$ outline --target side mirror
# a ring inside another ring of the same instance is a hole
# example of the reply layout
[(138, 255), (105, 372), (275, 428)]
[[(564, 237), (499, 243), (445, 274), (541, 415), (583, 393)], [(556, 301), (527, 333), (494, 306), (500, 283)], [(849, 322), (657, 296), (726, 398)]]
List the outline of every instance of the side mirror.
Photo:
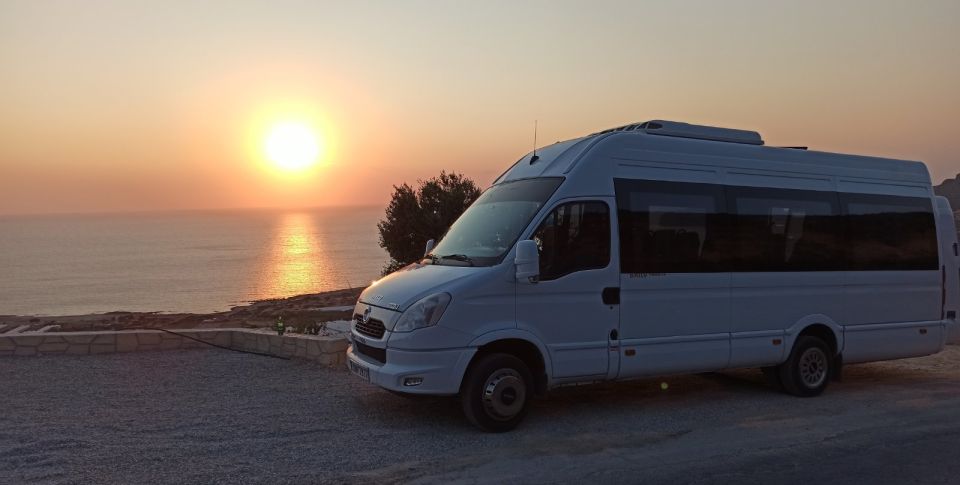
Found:
[(424, 256), (428, 255), (431, 252), (435, 245), (435, 240), (433, 239), (429, 239), (426, 243), (425, 249)]
[(517, 243), (515, 261), (517, 281), (523, 283), (537, 283), (539, 275), (539, 249), (535, 241), (531, 240), (522, 240)]

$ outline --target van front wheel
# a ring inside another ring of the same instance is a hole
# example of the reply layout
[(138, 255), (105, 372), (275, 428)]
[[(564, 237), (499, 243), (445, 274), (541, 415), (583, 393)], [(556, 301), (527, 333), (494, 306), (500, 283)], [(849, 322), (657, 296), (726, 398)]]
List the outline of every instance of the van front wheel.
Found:
[(779, 366), (778, 373), (784, 390), (793, 395), (803, 397), (810, 397), (819, 395), (826, 389), (833, 371), (832, 367), (834, 361), (828, 345), (819, 338), (811, 336), (800, 336), (796, 342), (787, 361)]
[(523, 361), (513, 355), (497, 353), (482, 356), (470, 366), (464, 379), (461, 391), (461, 403), (463, 411), (469, 421), (484, 431), (493, 432), (503, 432), (511, 430), (522, 420), (527, 410), (532, 393), (532, 375)]

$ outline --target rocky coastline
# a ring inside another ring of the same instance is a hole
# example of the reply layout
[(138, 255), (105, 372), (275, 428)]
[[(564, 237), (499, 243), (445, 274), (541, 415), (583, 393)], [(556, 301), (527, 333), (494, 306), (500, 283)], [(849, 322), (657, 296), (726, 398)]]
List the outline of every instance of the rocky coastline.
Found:
[(210, 328), (261, 328), (274, 326), (280, 317), (289, 329), (303, 328), (325, 322), (351, 319), (352, 308), (364, 287), (357, 287), (276, 299), (260, 300), (237, 306), (223, 312), (206, 313), (134, 312), (117, 311), (113, 312), (82, 315), (60, 316), (0, 315), (0, 333), (101, 331), (112, 330)]

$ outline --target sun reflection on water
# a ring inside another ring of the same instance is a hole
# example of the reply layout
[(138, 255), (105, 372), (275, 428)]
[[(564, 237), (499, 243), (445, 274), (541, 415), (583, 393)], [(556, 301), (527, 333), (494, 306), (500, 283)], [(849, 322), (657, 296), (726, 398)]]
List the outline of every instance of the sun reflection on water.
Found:
[(328, 265), (324, 251), (324, 243), (314, 225), (314, 219), (309, 213), (290, 213), (283, 216), (272, 241), (270, 251), (259, 279), (257, 299), (282, 297), (319, 291), (325, 285), (322, 276), (324, 267)]

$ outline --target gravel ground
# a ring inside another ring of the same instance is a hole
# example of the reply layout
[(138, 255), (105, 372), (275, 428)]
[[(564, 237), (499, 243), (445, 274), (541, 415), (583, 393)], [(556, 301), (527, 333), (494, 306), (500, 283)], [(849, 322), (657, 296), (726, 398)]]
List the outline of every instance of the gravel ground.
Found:
[(535, 403), (528, 418), (515, 432), (497, 435), (479, 433), (463, 420), (455, 399), (407, 400), (363, 383), (346, 372), (305, 363), (216, 350), (204, 350), (92, 356), (0, 359), (0, 483), (48, 482), (71, 483), (269, 483), (453, 481), (474, 482), (667, 482), (808, 483), (820, 480), (844, 483), (893, 482), (958, 483), (960, 472), (960, 346), (928, 358), (847, 367), (843, 383), (834, 383), (823, 397), (802, 400), (774, 392), (765, 386), (757, 370), (564, 388)]

